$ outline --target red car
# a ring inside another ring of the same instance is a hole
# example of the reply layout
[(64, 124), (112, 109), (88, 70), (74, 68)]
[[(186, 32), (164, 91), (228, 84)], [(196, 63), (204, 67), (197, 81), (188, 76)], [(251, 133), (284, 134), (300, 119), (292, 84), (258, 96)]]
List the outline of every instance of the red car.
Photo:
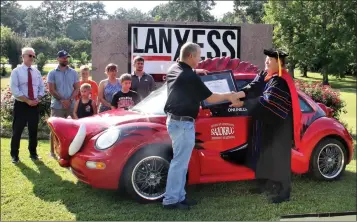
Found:
[[(168, 135), (165, 122), (166, 116), (163, 110), (167, 96), (166, 85), (163, 85), (130, 110), (122, 111), (117, 110), (109, 111), (90, 117), (76, 120), (51, 117), (48, 122), (55, 139), (55, 151), (58, 155), (59, 164), (63, 167), (69, 167), (79, 180), (96, 188), (113, 189), (123, 189), (138, 201), (152, 201), (162, 198), (164, 194), (168, 169), (172, 154), (171, 141)], [(189, 165), (187, 184), (195, 184), (254, 179), (254, 172), (249, 168), (245, 166), (248, 134), (249, 134), (250, 117), (246, 115), (246, 108), (231, 108), (226, 106), (200, 110), (196, 123), (196, 144)], [(292, 172), (296, 174), (304, 174), (308, 173), (316, 179), (327, 180), (333, 180), (339, 178), (352, 158), (353, 150), (352, 138), (343, 125), (331, 116), (332, 110), (321, 104), (316, 103), (303, 93), (298, 91), (299, 101), (303, 115), (300, 124), (302, 124), (301, 148), (292, 147)], [(210, 71), (233, 70), (238, 89), (248, 84), (256, 76), (257, 68), (249, 63), (241, 62), (237, 59), (221, 58), (204, 60), (199, 64), (199, 68), (204, 68)]]

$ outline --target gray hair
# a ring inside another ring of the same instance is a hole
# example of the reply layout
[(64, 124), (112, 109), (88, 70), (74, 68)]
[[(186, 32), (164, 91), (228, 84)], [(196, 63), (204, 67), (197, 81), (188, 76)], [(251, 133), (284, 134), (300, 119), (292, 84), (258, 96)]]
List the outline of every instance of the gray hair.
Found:
[(33, 48), (29, 47), (25, 47), (23, 48), (22, 49), (22, 55), (26, 54), (26, 52), (31, 51), (34, 53), (35, 53), (35, 50)]
[(189, 57), (192, 54), (194, 57), (200, 48), (200, 46), (198, 44), (190, 42), (187, 42), (183, 45), (182, 46), (180, 50), (180, 60), (182, 61)]

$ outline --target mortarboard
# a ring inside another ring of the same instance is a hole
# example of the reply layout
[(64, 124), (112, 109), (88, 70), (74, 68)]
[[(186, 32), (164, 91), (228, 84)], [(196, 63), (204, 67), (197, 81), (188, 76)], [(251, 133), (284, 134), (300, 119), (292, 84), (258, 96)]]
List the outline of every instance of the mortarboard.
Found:
[(281, 69), (280, 58), (284, 58), (283, 59), (288, 56), (288, 54), (280, 50), (274, 49), (275, 48), (271, 48), (269, 49), (264, 49), (264, 54), (268, 56), (268, 57), (272, 57), (277, 59), (278, 60), (279, 72), (279, 76), (283, 75), (282, 74)]

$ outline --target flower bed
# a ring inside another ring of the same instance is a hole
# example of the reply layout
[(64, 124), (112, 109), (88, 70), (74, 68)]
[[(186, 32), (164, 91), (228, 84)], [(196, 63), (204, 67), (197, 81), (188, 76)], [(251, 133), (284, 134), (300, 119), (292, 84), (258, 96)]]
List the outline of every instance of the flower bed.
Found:
[(342, 113), (347, 113), (347, 110), (345, 109), (346, 105), (344, 101), (340, 99), (340, 94), (339, 90), (333, 89), (329, 86), (323, 85), (322, 82), (308, 82), (300, 80), (295, 80), (295, 84), (297, 88), (298, 88), (313, 99), (316, 102), (322, 103), (331, 108), (334, 110), (333, 117), (339, 120), (341, 112)]
[[(12, 111), (13, 113), (14, 98), (11, 92), (9, 87), (1, 90), (1, 130), (1, 137), (11, 137), (12, 130), (11, 126), (13, 118)], [(40, 139), (49, 138), (49, 129), (47, 125), (46, 120), (50, 115), (51, 96), (49, 93), (47, 81), (47, 76), (42, 76), (45, 86), (45, 94), (42, 98), (40, 104), (39, 110), (40, 114), (39, 129), (38, 136)], [(22, 138), (28, 138), (28, 133), (27, 128), (25, 128)]]

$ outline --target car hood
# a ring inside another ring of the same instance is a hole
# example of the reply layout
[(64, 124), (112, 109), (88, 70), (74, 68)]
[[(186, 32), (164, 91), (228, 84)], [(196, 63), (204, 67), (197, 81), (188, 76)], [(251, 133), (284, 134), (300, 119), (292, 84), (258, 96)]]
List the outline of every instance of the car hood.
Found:
[(52, 132), (61, 140), (60, 138), (67, 140), (71, 141), (76, 136), (77, 132), (81, 125), (84, 125), (86, 129), (86, 136), (85, 140), (89, 139), (110, 127), (119, 125), (127, 123), (138, 122), (157, 122), (158, 116), (150, 114), (146, 114), (130, 111), (115, 110), (112, 110), (89, 117), (83, 118), (77, 120), (73, 119), (68, 119), (57, 117), (50, 117), (47, 121), (50, 127)]

